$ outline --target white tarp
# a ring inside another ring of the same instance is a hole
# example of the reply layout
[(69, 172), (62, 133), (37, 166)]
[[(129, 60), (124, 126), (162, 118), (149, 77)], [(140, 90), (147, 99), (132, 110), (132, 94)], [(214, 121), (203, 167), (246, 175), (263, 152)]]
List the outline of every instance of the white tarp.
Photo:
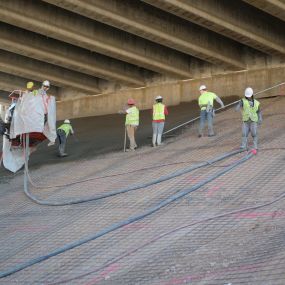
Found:
[[(47, 96), (41, 89), (35, 94), (32, 92), (28, 93), (24, 93), (22, 97), (18, 101), (15, 107), (10, 129), (10, 138), (15, 138), (19, 135), (26, 133), (38, 132), (44, 134), (49, 140), (49, 141), (54, 143), (57, 136), (56, 133), (56, 104), (54, 96)], [(15, 172), (23, 166), (24, 162), (24, 152), (22, 148), (11, 146), (11, 142), (3, 136), (3, 164), (5, 168), (13, 172)], [(44, 124), (45, 113), (47, 113), (47, 122)]]

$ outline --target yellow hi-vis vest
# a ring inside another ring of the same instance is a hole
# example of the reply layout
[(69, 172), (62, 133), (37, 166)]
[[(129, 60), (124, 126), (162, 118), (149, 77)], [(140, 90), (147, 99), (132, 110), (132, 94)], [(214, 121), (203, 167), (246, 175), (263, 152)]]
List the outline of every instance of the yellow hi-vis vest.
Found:
[(133, 125), (138, 126), (139, 124), (139, 111), (137, 107), (136, 106), (132, 106), (134, 107), (128, 108), (129, 113), (126, 114), (125, 126), (126, 125)]
[(254, 102), (253, 107), (251, 107), (249, 102), (247, 99), (243, 98), (242, 100), (243, 104), (242, 119), (245, 122), (249, 120), (249, 119), (254, 122), (258, 122), (258, 116), (257, 112), (259, 108), (260, 102), (254, 99)]
[(165, 120), (165, 115), (164, 111), (165, 109), (165, 105), (161, 103), (157, 103), (153, 105), (153, 120)]
[(59, 131), (59, 129), (64, 131), (66, 135), (66, 138), (68, 136), (72, 129), (71, 125), (66, 123), (62, 124), (58, 129)]
[(199, 100), (199, 102), (198, 102), (201, 109), (202, 110), (206, 110), (206, 109), (208, 105), (208, 102), (212, 108), (213, 107), (214, 101), (217, 97), (218, 96), (214, 93), (212, 92), (208, 92), (208, 91), (200, 95)]

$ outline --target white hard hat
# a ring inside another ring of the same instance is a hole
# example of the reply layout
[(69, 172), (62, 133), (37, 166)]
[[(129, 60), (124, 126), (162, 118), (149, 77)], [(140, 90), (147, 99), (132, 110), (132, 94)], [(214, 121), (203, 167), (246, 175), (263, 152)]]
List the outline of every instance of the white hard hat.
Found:
[(202, 85), (199, 87), (199, 91), (206, 90), (207, 89), (206, 85)]
[(155, 100), (158, 100), (163, 99), (162, 96), (160, 96), (160, 95), (156, 97)]
[(46, 81), (43, 81), (42, 85), (48, 87), (50, 87), (50, 82), (48, 80), (44, 80)]
[(64, 123), (69, 124), (70, 124), (70, 120), (69, 119), (65, 119), (64, 122)]
[(250, 87), (248, 87), (246, 88), (244, 93), (245, 97), (250, 98), (253, 94), (253, 89)]

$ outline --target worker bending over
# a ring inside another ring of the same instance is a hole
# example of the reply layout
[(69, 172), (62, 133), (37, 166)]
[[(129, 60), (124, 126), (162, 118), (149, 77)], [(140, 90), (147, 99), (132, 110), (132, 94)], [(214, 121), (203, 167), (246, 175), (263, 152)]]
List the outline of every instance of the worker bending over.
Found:
[(256, 151), (258, 148), (258, 136), (257, 132), (258, 124), (262, 124), (262, 116), (260, 108), (260, 103), (255, 98), (254, 100), (253, 92), (253, 88), (249, 87), (245, 89), (244, 95), (245, 97), (240, 100), (236, 108), (236, 110), (238, 110), (242, 109), (242, 138), (241, 149), (247, 149), (248, 147), (248, 138), (249, 132), (250, 132), (253, 139), (253, 147)]
[(201, 85), (199, 89), (200, 93), (200, 94), (198, 102), (201, 112), (200, 110), (200, 118), (199, 133), (198, 137), (202, 137), (205, 123), (206, 119), (208, 123), (208, 136), (210, 137), (215, 135), (213, 128), (213, 124), (214, 110), (213, 108), (214, 104), (214, 100), (215, 100), (220, 104), (223, 109), (224, 105), (222, 101), (215, 93), (211, 92), (208, 91), (206, 86), (205, 85)]
[(156, 103), (153, 106), (152, 112), (153, 114), (153, 118), (152, 125), (153, 129), (152, 144), (153, 147), (162, 145), (162, 136), (165, 122), (165, 118), (168, 113), (167, 107), (162, 103), (163, 99), (162, 96), (157, 96), (155, 99)]
[(57, 137), (59, 141), (59, 155), (60, 157), (64, 157), (67, 156), (67, 153), (65, 153), (65, 150), (67, 138), (69, 134), (72, 134), (73, 136), (74, 132), (73, 129), (71, 125), (70, 120), (66, 119), (62, 125), (57, 129)]

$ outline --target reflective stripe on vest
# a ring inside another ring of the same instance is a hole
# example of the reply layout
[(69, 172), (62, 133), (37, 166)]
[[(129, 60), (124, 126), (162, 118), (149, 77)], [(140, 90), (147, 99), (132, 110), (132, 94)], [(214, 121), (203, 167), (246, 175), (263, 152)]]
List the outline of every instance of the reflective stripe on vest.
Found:
[(258, 122), (258, 116), (257, 112), (259, 108), (260, 103), (256, 100), (254, 98), (254, 103), (253, 107), (251, 107), (249, 102), (247, 99), (243, 98), (242, 100), (243, 104), (242, 119), (244, 122), (249, 120), (249, 119), (254, 122)]
[(61, 125), (58, 129), (59, 130), (63, 130), (65, 132), (66, 136), (66, 138), (69, 134), (72, 128), (70, 124), (67, 124), (65, 123)]
[(132, 107), (128, 109), (130, 112), (126, 114), (125, 126), (126, 125), (139, 125), (139, 111), (137, 107), (135, 106)]
[(165, 109), (165, 105), (161, 103), (158, 103), (153, 105), (153, 120), (165, 120), (165, 115), (164, 111)]
[(214, 99), (216, 99), (217, 95), (215, 93), (211, 92), (207, 92), (209, 91), (205, 92), (201, 95), (200, 94), (199, 101), (199, 105), (201, 108), (201, 110), (206, 110), (206, 109), (208, 105), (208, 102), (212, 108), (213, 106)]

